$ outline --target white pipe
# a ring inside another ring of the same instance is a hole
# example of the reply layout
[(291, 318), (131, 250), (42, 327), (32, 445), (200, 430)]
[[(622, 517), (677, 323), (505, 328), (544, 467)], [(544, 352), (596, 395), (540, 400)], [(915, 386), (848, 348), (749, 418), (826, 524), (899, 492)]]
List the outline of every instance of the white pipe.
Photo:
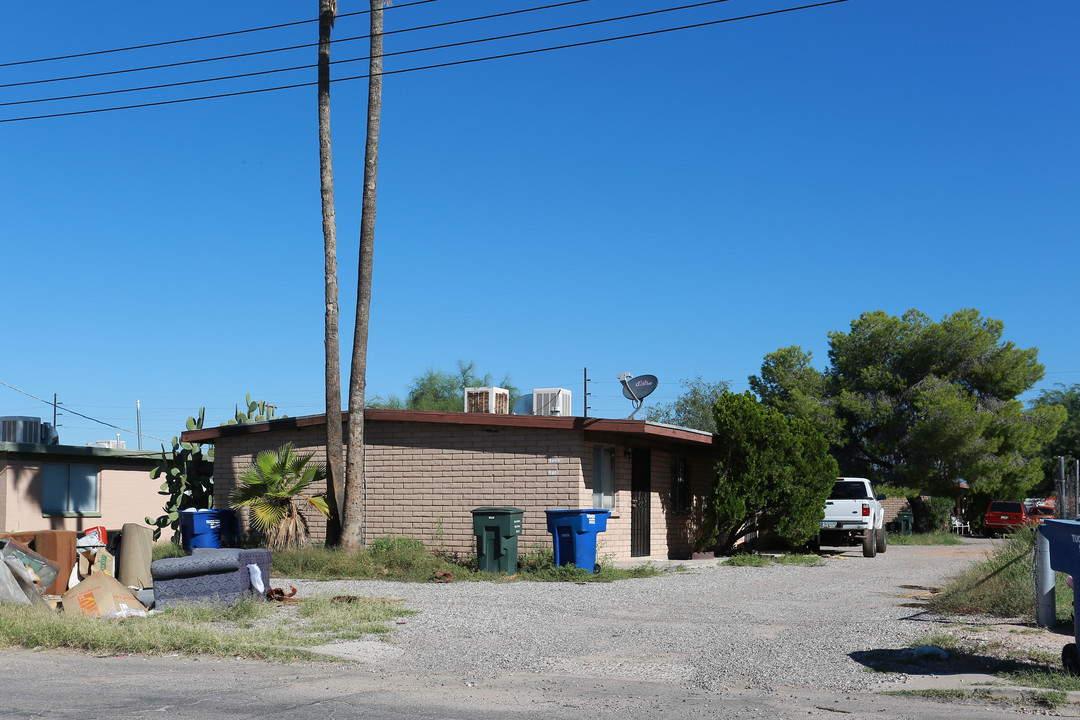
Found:
[(1049, 541), (1040, 529), (1036, 534), (1035, 555), (1036, 576), (1035, 581), (1035, 591), (1037, 606), (1037, 626), (1042, 627), (1053, 627), (1056, 622), (1055, 576), (1050, 564), (1050, 550)]

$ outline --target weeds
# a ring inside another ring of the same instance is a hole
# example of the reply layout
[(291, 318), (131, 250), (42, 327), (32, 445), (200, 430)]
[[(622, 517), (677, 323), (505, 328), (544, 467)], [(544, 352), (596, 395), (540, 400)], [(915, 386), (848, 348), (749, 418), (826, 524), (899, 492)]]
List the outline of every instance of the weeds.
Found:
[[(980, 614), (1031, 619), (1035, 617), (1036, 607), (1030, 566), (1035, 536), (1029, 528), (1022, 528), (1007, 536), (986, 559), (974, 565), (946, 585), (942, 592), (931, 598), (931, 607), (937, 612), (948, 615)], [(1072, 591), (1067, 585), (1064, 574), (1056, 573), (1056, 602), (1059, 620), (1069, 620), (1072, 609)]]
[[(301, 660), (316, 657), (302, 649), (335, 641), (389, 633), (389, 620), (411, 614), (396, 601), (383, 598), (363, 598), (351, 603), (333, 603), (328, 599), (313, 598), (302, 602), (295, 608), (278, 606), (252, 597), (229, 607), (192, 604), (179, 604), (146, 617), (130, 617), (120, 621), (86, 617), (76, 613), (62, 613), (41, 608), (0, 604), (0, 646), (20, 646), (30, 648), (69, 648), (101, 653), (179, 653), (280, 660)], [(300, 619), (291, 623), (293, 615)]]
[(598, 573), (593, 574), (569, 565), (559, 566), (555, 564), (553, 551), (549, 548), (533, 549), (518, 557), (518, 573), (511, 575), (479, 571), (475, 556), (461, 558), (456, 555), (428, 548), (422, 541), (410, 537), (386, 536), (373, 542), (364, 550), (350, 551), (312, 547), (274, 553), (272, 561), (272, 576), (321, 580), (352, 579), (375, 579), (411, 582), (430, 582), (437, 571), (451, 574), (456, 581), (602, 582), (656, 576), (662, 571), (645, 564), (636, 568), (624, 569), (603, 565)]
[(946, 531), (937, 531), (926, 533), (915, 533), (908, 535), (903, 535), (898, 532), (888, 533), (888, 544), (898, 546), (930, 546), (953, 545), (962, 545), (963, 541), (958, 534)]

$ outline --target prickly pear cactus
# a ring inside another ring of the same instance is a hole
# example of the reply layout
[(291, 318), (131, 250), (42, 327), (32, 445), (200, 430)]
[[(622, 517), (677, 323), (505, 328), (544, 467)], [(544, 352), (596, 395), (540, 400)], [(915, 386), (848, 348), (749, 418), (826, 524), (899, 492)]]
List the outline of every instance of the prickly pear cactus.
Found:
[[(237, 404), (234, 418), (220, 424), (223, 426), (260, 422), (276, 419), (276, 406), (270, 405), (264, 401), (251, 401), (251, 394), (246, 394), (245, 399), (246, 410), (241, 410)], [(282, 414), (281, 418), (288, 417)]]
[[(202, 444), (179, 441), (178, 437), (173, 437), (171, 453), (162, 446), (161, 458), (150, 474), (151, 479), (165, 478), (158, 493), (167, 497), (163, 515), (155, 519), (146, 517), (146, 523), (154, 527), (154, 541), (158, 540), (163, 530), (170, 527), (173, 531), (173, 542), (179, 541), (179, 513), (186, 509), (207, 509), (213, 506), (213, 448), (204, 449)], [(203, 429), (205, 408), (200, 408), (198, 418), (189, 417), (185, 425), (188, 430)]]

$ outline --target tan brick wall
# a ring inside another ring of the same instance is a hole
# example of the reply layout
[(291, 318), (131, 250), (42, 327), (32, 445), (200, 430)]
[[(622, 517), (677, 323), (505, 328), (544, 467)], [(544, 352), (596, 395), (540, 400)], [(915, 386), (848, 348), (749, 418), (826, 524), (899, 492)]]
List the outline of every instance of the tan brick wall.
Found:
[[(386, 535), (407, 535), (452, 552), (472, 555), (475, 551), (471, 509), (486, 506), (509, 506), (524, 509), (523, 532), (519, 540), (519, 553), (536, 546), (551, 547), (544, 510), (592, 507), (593, 442), (582, 433), (558, 429), (500, 427), (369, 421), (366, 434), (367, 516), (366, 543)], [(700, 522), (703, 499), (712, 481), (714, 461), (700, 450), (653, 449), (650, 538), (650, 558), (689, 557)], [(324, 464), (324, 429), (317, 427), (257, 433), (217, 439), (215, 453), (215, 507), (228, 507), (228, 492), (259, 451), (276, 448), (290, 440), (302, 451), (315, 451), (315, 460)], [(630, 560), (631, 462), (623, 446), (615, 446), (616, 507), (605, 531), (598, 538), (598, 556), (621, 560)], [(690, 465), (692, 512), (684, 517), (670, 514), (671, 452), (683, 453)], [(323, 542), (326, 521), (316, 513), (306, 511), (313, 542)]]
[(907, 499), (902, 497), (898, 498), (886, 498), (882, 503), (884, 514), (884, 523), (890, 523), (895, 521), (899, 512), (904, 511), (910, 512), (911, 508)]
[[(575, 507), (582, 482), (581, 460), (573, 452), (579, 446), (573, 436), (561, 431), (501, 428), (497, 435), (477, 426), (426, 426), (402, 423), (370, 423), (366, 435), (367, 516), (366, 543), (386, 535), (408, 535), (452, 552), (475, 553), (471, 509), (486, 506), (509, 506), (524, 509), (520, 553), (537, 544), (550, 544), (544, 509)], [(215, 507), (227, 507), (229, 491), (260, 450), (275, 449), (290, 439), (298, 449), (315, 453), (315, 460), (325, 464), (325, 434), (319, 427), (218, 439), (215, 451)], [(305, 511), (314, 543), (325, 539), (325, 520), (317, 513)], [(323, 483), (311, 488), (316, 494), (326, 491)], [(246, 516), (240, 519), (246, 528)]]

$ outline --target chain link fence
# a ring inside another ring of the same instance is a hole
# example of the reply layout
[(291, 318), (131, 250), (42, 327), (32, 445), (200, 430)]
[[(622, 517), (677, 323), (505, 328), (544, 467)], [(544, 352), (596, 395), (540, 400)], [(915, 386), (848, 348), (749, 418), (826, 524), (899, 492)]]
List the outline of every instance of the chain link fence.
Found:
[(1080, 519), (1080, 460), (1070, 462), (1063, 457), (1058, 460), (1056, 471), (1056, 487), (1057, 491), (1056, 516), (1063, 519)]

